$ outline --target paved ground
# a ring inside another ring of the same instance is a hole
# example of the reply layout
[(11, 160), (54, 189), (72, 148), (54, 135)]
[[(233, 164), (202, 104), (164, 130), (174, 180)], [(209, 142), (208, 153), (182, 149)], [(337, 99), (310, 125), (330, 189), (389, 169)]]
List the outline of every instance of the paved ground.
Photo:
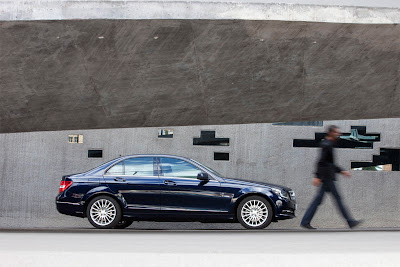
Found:
[(217, 231), (151, 231), (131, 230), (105, 231), (82, 229), (66, 229), (65, 232), (51, 230), (36, 232), (31, 230), (27, 231), (0, 231), (0, 266), (111, 266), (161, 266), (245, 266), (300, 266), (304, 265), (311, 266), (400, 266), (400, 231), (367, 231), (363, 230), (351, 231), (289, 231), (266, 230), (258, 231), (235, 230)]

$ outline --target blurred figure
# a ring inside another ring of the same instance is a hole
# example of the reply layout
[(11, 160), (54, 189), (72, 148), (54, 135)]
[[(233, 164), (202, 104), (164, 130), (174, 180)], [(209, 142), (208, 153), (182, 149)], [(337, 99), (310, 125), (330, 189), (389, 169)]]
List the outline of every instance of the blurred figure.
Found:
[(352, 228), (360, 224), (362, 222), (353, 219), (349, 214), (340, 197), (335, 185), (336, 173), (339, 173), (350, 179), (351, 175), (350, 172), (346, 171), (335, 165), (334, 152), (334, 145), (341, 135), (339, 127), (332, 125), (328, 127), (326, 137), (320, 142), (321, 152), (320, 157), (317, 163), (316, 178), (313, 179), (313, 185), (321, 188), (307, 210), (301, 222), (300, 226), (309, 229), (317, 229), (312, 227), (310, 223), (318, 207), (322, 202), (325, 192), (331, 192), (335, 199), (339, 209), (346, 220), (350, 228)]

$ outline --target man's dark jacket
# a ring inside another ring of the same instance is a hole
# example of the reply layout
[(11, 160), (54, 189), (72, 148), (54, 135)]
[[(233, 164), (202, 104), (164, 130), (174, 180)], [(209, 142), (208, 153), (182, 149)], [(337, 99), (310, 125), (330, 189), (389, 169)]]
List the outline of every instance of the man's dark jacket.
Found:
[(320, 142), (321, 152), (320, 157), (317, 163), (316, 177), (321, 179), (322, 181), (331, 180), (336, 180), (335, 175), (337, 173), (341, 172), (342, 170), (341, 168), (335, 165), (334, 156), (334, 145), (333, 141), (332, 141), (325, 139)]

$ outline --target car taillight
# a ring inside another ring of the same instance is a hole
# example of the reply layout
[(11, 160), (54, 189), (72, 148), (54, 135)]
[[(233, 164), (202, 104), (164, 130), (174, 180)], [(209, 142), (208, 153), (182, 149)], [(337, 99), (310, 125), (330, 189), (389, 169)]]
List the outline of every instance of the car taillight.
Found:
[(71, 181), (61, 181), (59, 189), (59, 193), (61, 193), (71, 186), (74, 183)]

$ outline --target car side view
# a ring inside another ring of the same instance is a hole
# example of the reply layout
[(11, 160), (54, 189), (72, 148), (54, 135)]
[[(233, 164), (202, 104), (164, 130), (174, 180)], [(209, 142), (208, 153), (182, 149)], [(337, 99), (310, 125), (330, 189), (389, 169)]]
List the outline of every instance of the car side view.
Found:
[(225, 178), (213, 170), (192, 159), (170, 155), (131, 155), (117, 158), (84, 173), (63, 176), (60, 185), (59, 193), (56, 199), (57, 210), (62, 214), (80, 217), (87, 217), (90, 223), (97, 228), (125, 228), (131, 225), (133, 221), (189, 221), (212, 222), (240, 222), (243, 227), (250, 229), (259, 229), (267, 227), (271, 222), (295, 217), (296, 202), (294, 192), (286, 187), (265, 183)]

